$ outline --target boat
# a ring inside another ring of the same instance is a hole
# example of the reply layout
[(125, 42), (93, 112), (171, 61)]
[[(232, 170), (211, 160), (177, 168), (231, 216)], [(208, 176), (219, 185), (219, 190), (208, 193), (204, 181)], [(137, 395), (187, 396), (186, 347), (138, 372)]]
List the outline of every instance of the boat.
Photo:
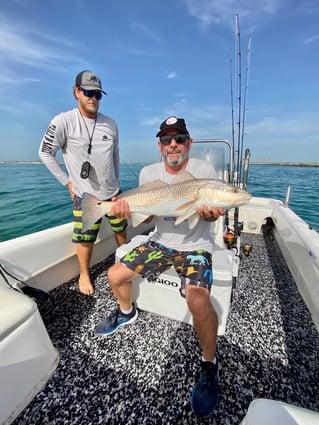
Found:
[[(84, 296), (78, 291), (77, 279), (79, 271), (74, 246), (71, 242), (72, 223), (63, 225), (0, 243), (0, 424), (64, 424), (131, 424), (213, 424), (217, 425), (250, 424), (319, 424), (319, 234), (289, 208), (289, 196), (284, 200), (254, 196), (247, 204), (228, 211), (226, 216), (211, 225), (214, 241), (213, 273), (214, 281), (211, 298), (219, 317), (217, 352), (220, 365), (220, 393), (218, 409), (205, 421), (193, 415), (188, 398), (197, 378), (201, 350), (195, 336), (177, 275), (171, 269), (151, 283), (141, 279), (134, 284), (134, 298), (139, 310), (139, 320), (108, 337), (95, 335), (94, 327), (117, 304), (107, 283), (107, 269), (133, 246), (143, 241), (155, 226), (151, 223), (128, 228), (128, 243), (118, 248), (109, 227), (103, 225), (95, 246), (91, 269), (96, 293), (92, 296)], [(221, 180), (230, 181), (234, 173), (232, 144), (225, 140), (194, 140), (191, 155), (213, 162)], [(243, 186), (249, 179), (249, 150), (245, 156)]]

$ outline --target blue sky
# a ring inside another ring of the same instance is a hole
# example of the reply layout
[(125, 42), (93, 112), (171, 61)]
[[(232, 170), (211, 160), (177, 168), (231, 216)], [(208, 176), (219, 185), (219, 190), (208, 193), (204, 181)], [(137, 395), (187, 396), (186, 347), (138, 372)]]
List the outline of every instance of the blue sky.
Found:
[[(246, 82), (246, 69), (249, 68), (246, 107), (244, 147), (251, 148), (251, 161), (319, 161), (319, 0), (54, 0), (1, 0), (0, 19), (0, 140), (2, 148), (0, 160), (37, 160), (39, 144), (49, 122), (54, 115), (75, 107), (72, 89), (76, 73), (89, 68), (99, 75), (108, 94), (101, 102), (100, 111), (114, 118), (119, 125), (121, 158), (125, 163), (146, 162), (159, 159), (155, 135), (160, 123), (171, 114), (186, 118), (192, 138), (232, 138), (230, 71), (232, 67), (235, 121), (238, 115), (238, 76), (235, 28), (235, 15), (239, 14), (242, 66), (241, 102), (243, 106)], [(235, 122), (235, 142), (238, 137), (238, 126)], [(248, 41), (251, 35), (251, 49), (248, 55)]]

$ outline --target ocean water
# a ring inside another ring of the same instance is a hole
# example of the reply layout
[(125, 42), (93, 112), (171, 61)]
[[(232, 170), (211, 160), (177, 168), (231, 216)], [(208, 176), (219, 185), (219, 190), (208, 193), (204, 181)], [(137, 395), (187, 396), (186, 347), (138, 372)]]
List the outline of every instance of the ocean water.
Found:
[[(51, 174), (42, 163), (0, 163), (0, 241), (4, 241), (72, 221), (72, 203), (67, 189), (61, 185)], [(319, 168), (313, 167), (283, 166), (273, 165), (250, 165), (247, 190), (253, 195), (274, 198), (284, 201), (286, 197), (287, 187), (291, 186), (290, 207), (310, 225), (319, 232), (319, 192), (318, 183)], [(121, 187), (123, 191), (137, 186), (139, 171), (145, 164), (122, 164), (121, 169)]]

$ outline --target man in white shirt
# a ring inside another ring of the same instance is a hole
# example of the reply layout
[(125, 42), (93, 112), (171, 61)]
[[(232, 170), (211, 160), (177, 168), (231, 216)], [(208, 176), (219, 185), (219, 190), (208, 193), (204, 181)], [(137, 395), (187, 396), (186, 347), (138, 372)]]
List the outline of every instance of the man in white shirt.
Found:
[[(155, 217), (156, 232), (152, 235), (146, 243), (135, 248), (117, 263), (108, 270), (108, 279), (113, 292), (119, 303), (119, 307), (115, 312), (108, 315), (96, 328), (96, 332), (101, 335), (109, 335), (115, 332), (119, 327), (129, 324), (136, 320), (138, 312), (132, 301), (132, 279), (142, 276), (150, 281), (173, 265), (180, 278), (185, 290), (186, 301), (193, 318), (193, 324), (202, 348), (201, 377), (192, 392), (191, 403), (194, 413), (203, 418), (211, 416), (218, 404), (218, 363), (216, 357), (216, 347), (218, 319), (210, 300), (210, 291), (212, 283), (212, 252), (213, 242), (210, 230), (210, 222), (214, 221), (225, 213), (224, 209), (204, 206), (196, 210), (201, 217), (194, 229), (189, 229), (187, 220), (175, 226), (176, 217)], [(158, 145), (164, 161), (144, 167), (140, 174), (140, 185), (159, 179), (170, 184), (181, 171), (186, 170), (196, 178), (216, 178), (216, 171), (209, 162), (188, 157), (192, 145), (192, 141), (183, 118), (169, 117), (161, 125), (156, 137), (159, 137)], [(125, 200), (116, 200), (111, 213), (120, 218), (130, 218), (129, 206)], [(200, 256), (202, 260), (198, 265), (191, 262), (193, 255)]]

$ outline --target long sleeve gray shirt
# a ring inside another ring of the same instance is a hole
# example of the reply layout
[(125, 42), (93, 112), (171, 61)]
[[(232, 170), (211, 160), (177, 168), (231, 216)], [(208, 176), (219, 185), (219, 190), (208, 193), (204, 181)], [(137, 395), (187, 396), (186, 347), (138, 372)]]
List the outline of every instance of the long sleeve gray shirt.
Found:
[[(71, 181), (76, 194), (81, 197), (84, 192), (88, 192), (102, 200), (108, 199), (118, 193), (120, 187), (119, 176), (119, 136), (117, 124), (114, 120), (98, 112), (96, 120), (82, 116), (77, 108), (70, 111), (62, 113), (53, 118), (48, 127), (42, 140), (39, 150), (39, 156), (41, 160), (56, 178), (64, 185)], [(90, 173), (88, 179), (81, 179), (80, 174), (82, 165), (84, 161), (89, 161), (91, 165)], [(63, 169), (57, 160), (56, 153), (61, 149), (67, 173)], [(87, 153), (90, 142), (90, 138), (92, 138), (91, 147), (91, 154)]]

